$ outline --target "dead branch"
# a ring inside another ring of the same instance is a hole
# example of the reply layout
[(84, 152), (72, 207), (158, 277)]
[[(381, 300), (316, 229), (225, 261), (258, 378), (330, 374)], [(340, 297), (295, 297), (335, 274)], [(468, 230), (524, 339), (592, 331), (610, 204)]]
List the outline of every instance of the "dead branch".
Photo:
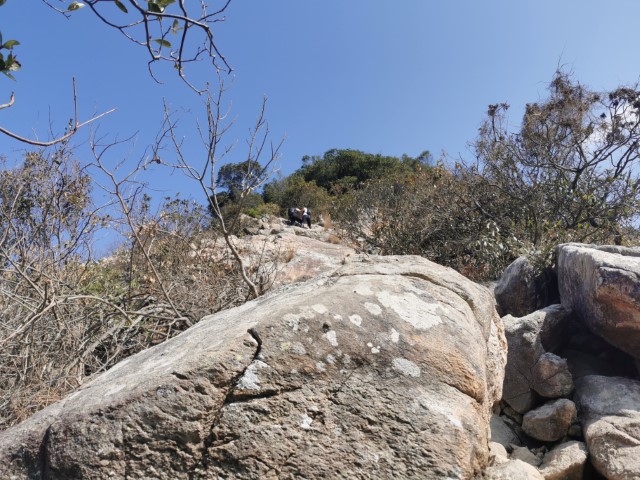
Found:
[[(74, 120), (72, 126), (66, 134), (53, 140), (45, 142), (29, 139), (14, 133), (7, 129), (0, 126), (0, 133), (4, 134), (23, 143), (35, 146), (44, 147), (52, 146), (63, 142), (73, 136), (81, 128), (117, 110), (114, 108), (93, 117), (87, 121), (81, 122), (78, 119), (77, 93), (76, 88), (76, 81), (74, 76), (73, 81), (73, 93), (74, 115)], [(14, 102), (14, 94), (12, 93), (10, 102), (4, 105), (0, 105), (0, 109), (11, 107)]]

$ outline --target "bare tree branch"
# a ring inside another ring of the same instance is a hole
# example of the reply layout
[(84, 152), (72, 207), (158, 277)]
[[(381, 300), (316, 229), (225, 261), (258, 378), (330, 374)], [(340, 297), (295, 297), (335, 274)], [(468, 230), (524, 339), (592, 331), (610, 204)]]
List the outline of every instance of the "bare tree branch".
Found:
[[(73, 80), (73, 92), (74, 120), (72, 125), (67, 133), (53, 140), (45, 142), (26, 138), (12, 132), (5, 128), (0, 127), (0, 133), (4, 134), (19, 141), (30, 145), (42, 147), (49, 147), (64, 142), (73, 136), (81, 128), (117, 110), (114, 108), (93, 117), (87, 121), (81, 122), (78, 119), (78, 115), (77, 94), (75, 77)], [(10, 103), (4, 105), (0, 105), (0, 109), (12, 106), (14, 102), (14, 96), (12, 92)]]

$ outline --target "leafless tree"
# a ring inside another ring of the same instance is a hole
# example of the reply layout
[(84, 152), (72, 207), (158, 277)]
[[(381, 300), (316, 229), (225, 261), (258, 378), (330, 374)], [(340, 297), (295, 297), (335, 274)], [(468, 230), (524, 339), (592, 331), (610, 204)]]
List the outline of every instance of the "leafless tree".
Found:
[(229, 111), (224, 103), (225, 85), (223, 77), (219, 76), (218, 88), (214, 93), (208, 87), (205, 98), (206, 125), (199, 127), (200, 137), (203, 148), (201, 160), (197, 165), (183, 154), (183, 142), (176, 128), (176, 123), (169, 108), (165, 103), (164, 135), (169, 139), (176, 154), (176, 163), (171, 166), (180, 170), (198, 185), (208, 200), (211, 210), (215, 216), (225, 241), (240, 269), (243, 278), (250, 291), (250, 296), (255, 297), (260, 295), (260, 289), (248, 274), (245, 262), (234, 243), (231, 233), (239, 219), (241, 211), (248, 194), (257, 189), (268, 179), (268, 172), (274, 168), (274, 164), (278, 158), (282, 142), (275, 144), (269, 141), (270, 132), (265, 117), (266, 97), (263, 101), (259, 114), (246, 142), (246, 153), (243, 159), (249, 165), (260, 165), (260, 172), (247, 172), (246, 181), (241, 182), (242, 186), (238, 196), (238, 214), (233, 217), (229, 223), (224, 217), (218, 197), (216, 177), (216, 169), (230, 154), (233, 144), (226, 143), (225, 135), (234, 122), (229, 117)]

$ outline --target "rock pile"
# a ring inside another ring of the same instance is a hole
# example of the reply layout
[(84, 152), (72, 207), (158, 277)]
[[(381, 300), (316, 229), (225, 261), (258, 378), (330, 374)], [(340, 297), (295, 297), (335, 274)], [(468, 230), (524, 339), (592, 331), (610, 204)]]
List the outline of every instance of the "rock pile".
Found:
[[(530, 312), (532, 305), (540, 306), (538, 299), (554, 297), (536, 291), (526, 262), (520, 259), (507, 271), (496, 296), (500, 310), (507, 314), (503, 318), (509, 349), (501, 407), (491, 421), (492, 440), (500, 445), (493, 447), (494, 466), (487, 470), (486, 478), (512, 478), (578, 479), (587, 478), (640, 479), (640, 383), (636, 366), (640, 355), (640, 249), (567, 244), (557, 248), (557, 279), (561, 303)], [(520, 280), (512, 276), (515, 270), (526, 273)], [(522, 462), (537, 469), (524, 468)], [(506, 447), (507, 456), (499, 447)]]

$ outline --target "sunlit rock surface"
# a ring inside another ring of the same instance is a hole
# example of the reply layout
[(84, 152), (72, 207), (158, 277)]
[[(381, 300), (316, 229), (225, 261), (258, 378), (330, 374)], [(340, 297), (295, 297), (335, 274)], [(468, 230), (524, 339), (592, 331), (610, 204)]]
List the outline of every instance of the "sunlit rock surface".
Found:
[(302, 284), (281, 289), (242, 306), (207, 318), (176, 338), (123, 361), (63, 401), (52, 406), (27, 421), (0, 434), (0, 478), (159, 478), (163, 479), (268, 478), (471, 478), (488, 465), (488, 426), (493, 404), (500, 398), (506, 354), (504, 334), (489, 291), (451, 270), (417, 257), (381, 257), (370, 260), (352, 256), (340, 269)]

